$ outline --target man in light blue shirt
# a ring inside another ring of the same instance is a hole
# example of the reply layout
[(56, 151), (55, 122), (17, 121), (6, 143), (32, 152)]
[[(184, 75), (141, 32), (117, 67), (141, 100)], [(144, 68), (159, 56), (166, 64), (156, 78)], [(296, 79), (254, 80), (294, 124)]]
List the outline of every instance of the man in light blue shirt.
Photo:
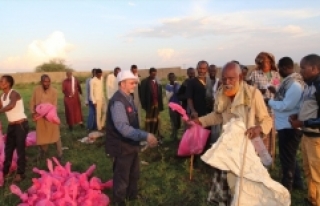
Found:
[(274, 87), (269, 87), (270, 92), (275, 93), (274, 99), (266, 100), (268, 105), (273, 109), (275, 117), (275, 126), (278, 133), (280, 160), (282, 171), (282, 179), (281, 183), (290, 191), (293, 189), (303, 189), (303, 182), (300, 173), (300, 169), (297, 163), (296, 158), (297, 149), (298, 149), (302, 134), (300, 130), (292, 128), (291, 124), (289, 122), (289, 116), (298, 113), (302, 99), (302, 94), (304, 87), (304, 83), (300, 74), (294, 72), (294, 63), (290, 57), (284, 57), (279, 60), (278, 66), (280, 74), (283, 80), (277, 92)]

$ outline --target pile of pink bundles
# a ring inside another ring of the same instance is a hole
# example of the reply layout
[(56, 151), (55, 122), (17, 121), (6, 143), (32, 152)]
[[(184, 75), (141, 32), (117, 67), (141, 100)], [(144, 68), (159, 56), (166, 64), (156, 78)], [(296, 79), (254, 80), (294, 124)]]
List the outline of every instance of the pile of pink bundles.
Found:
[[(187, 129), (183, 135), (179, 145), (178, 151), (178, 155), (181, 156), (188, 156), (196, 154), (200, 154), (203, 150), (205, 146), (210, 133), (210, 131), (201, 127), (201, 126), (197, 124), (192, 124), (194, 125)], [(181, 105), (174, 103), (170, 102), (172, 103), (169, 103), (169, 107), (174, 111), (175, 111), (182, 115), (182, 119), (185, 121), (189, 121), (189, 118), (186, 113), (186, 112), (181, 106)]]
[(20, 188), (15, 185), (11, 185), (10, 188), (11, 193), (15, 194), (20, 198), (22, 203), (18, 204), (18, 206), (108, 206), (110, 202), (109, 197), (101, 191), (104, 190), (113, 188), (113, 181), (111, 180), (104, 183), (97, 177), (91, 177), (96, 167), (95, 165), (90, 166), (85, 173), (73, 172), (71, 169), (71, 163), (67, 162), (65, 166), (61, 165), (56, 158), (52, 158), (56, 165), (55, 167), (51, 159), (47, 159), (48, 171), (37, 169), (39, 168), (33, 168), (33, 172), (39, 174), (41, 177), (32, 179), (32, 185), (26, 192), (22, 192)]
[(60, 120), (57, 114), (57, 110), (56, 106), (53, 105), (48, 103), (43, 103), (36, 106), (36, 113), (39, 115), (34, 119), (37, 120), (43, 117), (47, 120), (52, 123), (59, 124), (60, 124)]

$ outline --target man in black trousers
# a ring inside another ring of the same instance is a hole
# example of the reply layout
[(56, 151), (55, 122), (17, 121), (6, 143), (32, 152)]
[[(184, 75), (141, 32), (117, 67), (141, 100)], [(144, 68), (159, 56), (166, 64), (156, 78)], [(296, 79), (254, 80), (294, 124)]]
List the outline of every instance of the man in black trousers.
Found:
[(5, 146), (5, 159), (3, 169), (3, 174), (5, 178), (8, 175), (12, 160), (14, 151), (16, 148), (18, 157), (17, 163), (18, 167), (17, 169), (17, 173), (14, 179), (14, 182), (19, 182), (25, 178), (26, 157), (25, 156), (25, 142), (28, 132), (29, 128), (26, 116), (24, 110), (24, 106), (22, 98), (18, 92), (12, 89), (13, 84), (14, 86), (14, 81), (13, 77), (8, 75), (3, 75), (0, 80), (0, 87), (3, 92), (1, 96), (0, 107), (0, 113), (5, 113), (8, 119), (8, 123), (7, 136)]
[(114, 158), (113, 167), (113, 201), (116, 206), (125, 206), (127, 200), (133, 200), (138, 198), (138, 182), (140, 174), (139, 162), (140, 141), (147, 141), (149, 147), (153, 147), (157, 146), (157, 140), (153, 134), (140, 130), (139, 124), (138, 113), (132, 95), (137, 84), (138, 78), (130, 71), (122, 71), (117, 75), (117, 80), (119, 84), (119, 89), (110, 100), (108, 107), (106, 130), (106, 153)]
[(269, 87), (270, 92), (276, 94), (273, 100), (266, 99), (267, 104), (273, 109), (275, 116), (275, 126), (278, 133), (278, 137), (280, 160), (282, 172), (282, 178), (281, 182), (290, 192), (294, 189), (304, 189), (299, 166), (296, 157), (298, 148), (301, 140), (302, 134), (301, 130), (293, 128), (292, 127), (289, 121), (289, 117), (299, 111), (302, 99), (301, 97), (304, 89), (304, 82), (302, 76), (294, 71), (294, 61), (289, 57), (284, 57), (280, 59), (278, 64), (279, 72), (283, 80), (277, 92), (274, 87)]

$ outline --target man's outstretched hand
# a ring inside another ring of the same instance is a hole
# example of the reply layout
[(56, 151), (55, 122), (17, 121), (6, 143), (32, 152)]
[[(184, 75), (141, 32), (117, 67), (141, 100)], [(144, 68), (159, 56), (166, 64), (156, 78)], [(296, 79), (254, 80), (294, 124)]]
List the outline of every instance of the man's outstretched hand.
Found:
[(158, 140), (157, 139), (153, 134), (149, 133), (147, 137), (147, 141), (149, 146), (152, 148), (152, 147), (156, 147), (158, 144)]

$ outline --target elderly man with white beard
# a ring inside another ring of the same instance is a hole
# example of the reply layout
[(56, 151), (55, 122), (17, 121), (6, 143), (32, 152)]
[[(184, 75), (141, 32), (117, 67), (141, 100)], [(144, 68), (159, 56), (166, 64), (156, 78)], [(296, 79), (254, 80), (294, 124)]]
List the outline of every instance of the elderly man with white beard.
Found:
[[(194, 122), (204, 127), (206, 127), (228, 122), (232, 118), (242, 118), (242, 119), (246, 125), (248, 118), (253, 120), (248, 122), (247, 128), (248, 128), (246, 133), (250, 139), (257, 137), (262, 137), (270, 132), (272, 125), (272, 119), (269, 115), (262, 95), (258, 89), (254, 93), (255, 88), (242, 82), (242, 72), (240, 66), (234, 62), (229, 62), (223, 67), (222, 74), (222, 82), (223, 86), (218, 90), (216, 100), (214, 106), (214, 111), (200, 118), (193, 119)], [(230, 205), (232, 197), (231, 191), (234, 191), (234, 182), (232, 180), (231, 175), (227, 175), (227, 171), (222, 171), (215, 168), (212, 185), (208, 198), (209, 202), (217, 203), (220, 206), (225, 206)], [(248, 109), (251, 105), (251, 99), (253, 99), (254, 111), (254, 118), (249, 118)]]

